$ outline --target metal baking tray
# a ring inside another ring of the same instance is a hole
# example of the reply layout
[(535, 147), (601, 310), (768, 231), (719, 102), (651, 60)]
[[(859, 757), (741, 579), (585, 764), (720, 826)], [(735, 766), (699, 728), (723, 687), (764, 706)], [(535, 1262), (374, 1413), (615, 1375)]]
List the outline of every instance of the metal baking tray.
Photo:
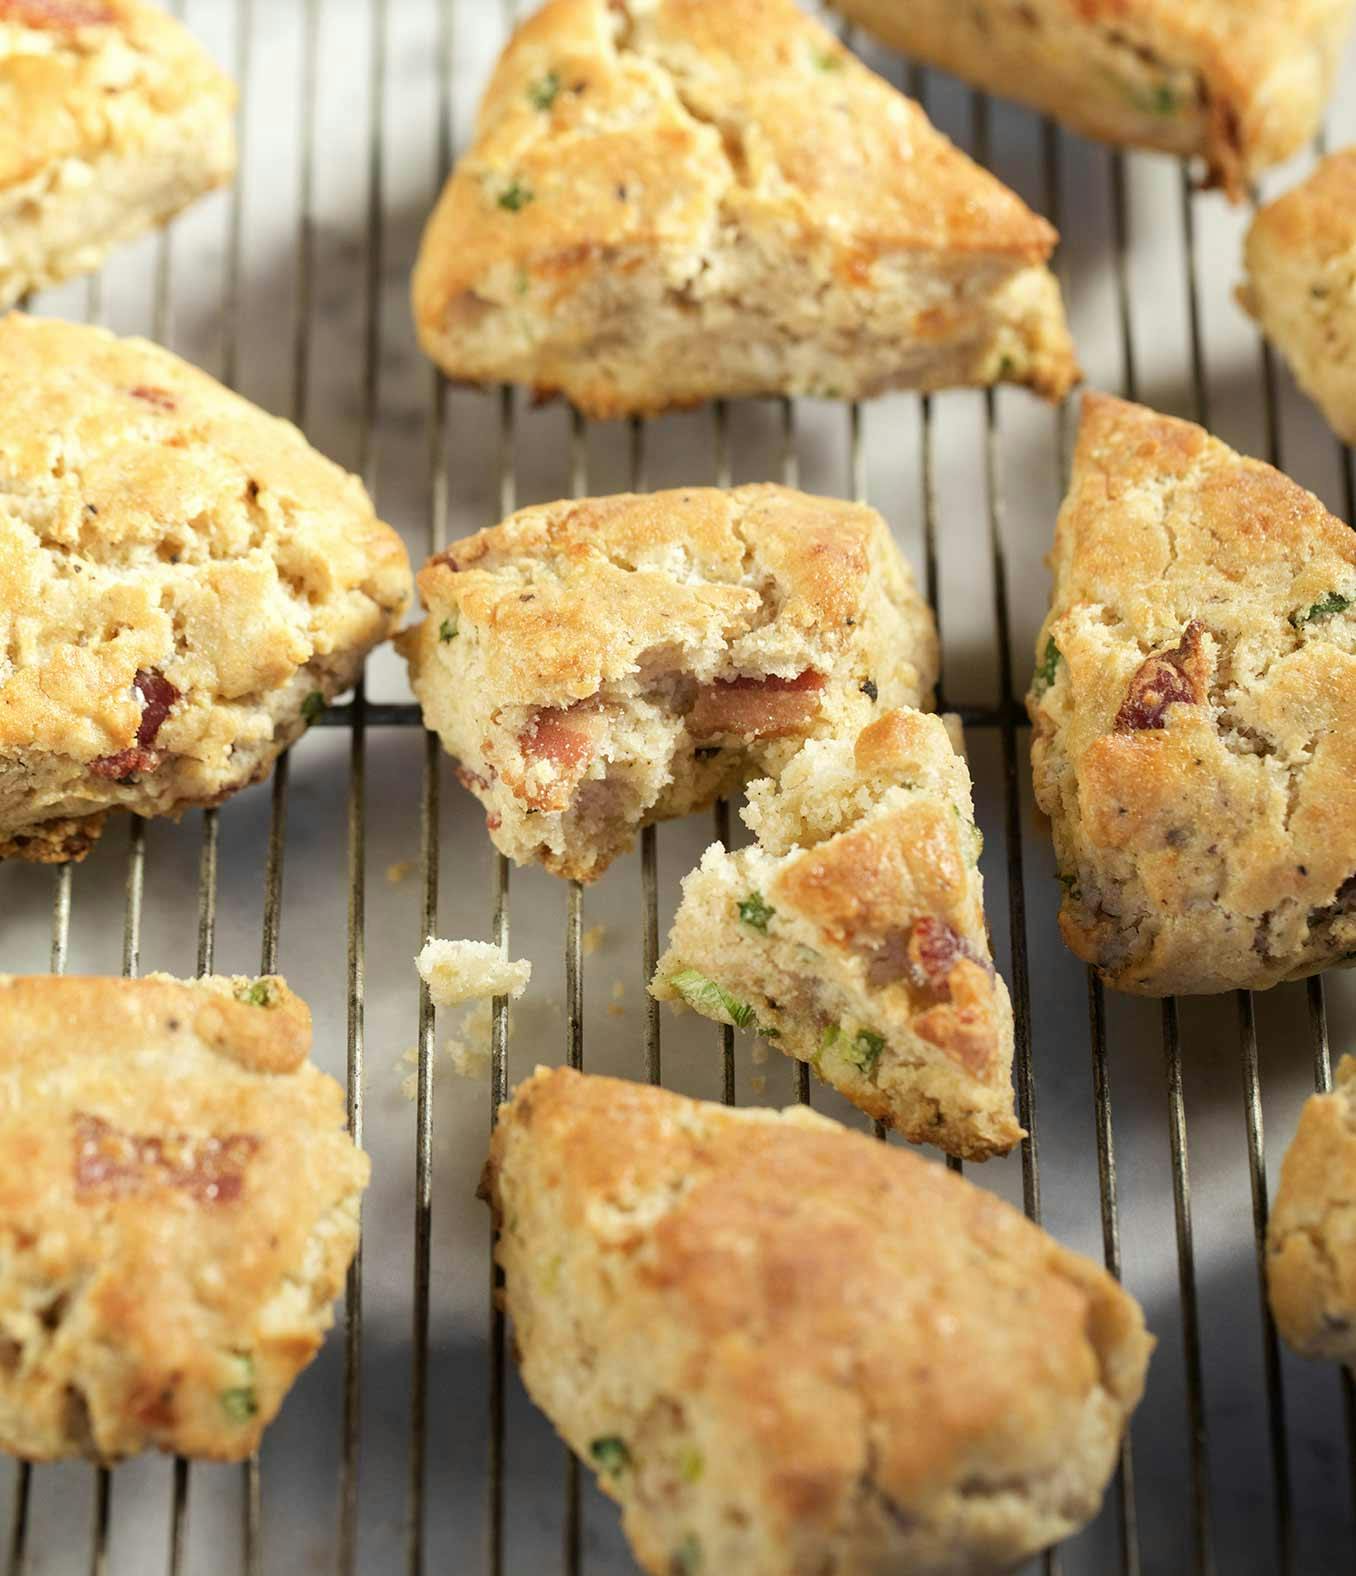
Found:
[[(585, 425), (565, 407), (445, 387), (414, 346), (406, 287), (420, 231), (515, 9), (492, 0), (181, 0), (180, 13), (242, 82), (240, 183), (111, 261), (102, 276), (39, 297), (33, 309), (152, 335), (305, 429), (317, 446), (365, 476), (414, 558), (525, 503), (585, 491), (772, 478), (871, 501), (892, 521), (938, 612), (944, 639), (944, 702), (967, 722), (996, 952), (1018, 1010), (1017, 1092), (1031, 1139), (1018, 1154), (967, 1172), (1115, 1271), (1142, 1302), (1160, 1342), (1120, 1472), (1095, 1523), (1036, 1565), (1073, 1574), (1353, 1570), (1353, 1391), (1340, 1372), (1281, 1351), (1265, 1313), (1258, 1265), (1269, 1191), (1302, 1101), (1356, 1039), (1356, 977), (1335, 975), (1263, 994), (1157, 1003), (1104, 994), (1059, 943), (1050, 840), (1031, 803), (1022, 695), (1049, 586), (1044, 568), (1074, 420), (1017, 391), (888, 397), (861, 408), (806, 401), (723, 405), (639, 424)], [(363, 1251), (332, 1337), (245, 1469), (141, 1458), (106, 1472), (82, 1465), (0, 1468), (8, 1571), (19, 1573), (542, 1572), (619, 1576), (632, 1568), (613, 1511), (524, 1397), (491, 1304), (488, 1212), (474, 1198), (493, 1102), (535, 1063), (565, 1061), (710, 1097), (784, 1104), (801, 1097), (857, 1126), (865, 1119), (794, 1066), (700, 1020), (661, 1015), (643, 991), (681, 879), (732, 814), (663, 825), (588, 891), (500, 861), (439, 749), (422, 731), (398, 659), (383, 649), (351, 702), (334, 707), (266, 784), (179, 824), (116, 821), (83, 866), (0, 870), (0, 966), (15, 971), (281, 970), (314, 1007), (317, 1061), (348, 1084), (352, 1126), (374, 1158)], [(1175, 161), (1110, 152), (849, 37), (868, 59), (1065, 233), (1058, 263), (1089, 382), (1201, 420), (1242, 451), (1273, 459), (1351, 520), (1353, 465), (1231, 300), (1248, 211), (1193, 189)], [(497, 1028), (490, 1084), (456, 1077), (411, 963), (424, 935), (509, 936), (535, 964), (530, 993)], [(1328, 143), (1356, 140), (1356, 59), (1334, 98)], [(1299, 177), (1312, 154), (1266, 182), (1269, 195)]]

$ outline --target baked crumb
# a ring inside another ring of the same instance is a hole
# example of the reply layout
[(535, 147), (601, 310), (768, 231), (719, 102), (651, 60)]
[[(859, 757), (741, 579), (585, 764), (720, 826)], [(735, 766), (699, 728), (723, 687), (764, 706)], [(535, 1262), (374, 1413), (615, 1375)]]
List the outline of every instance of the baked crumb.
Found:
[(496, 943), (461, 939), (453, 941), (435, 938), (426, 943), (415, 961), (418, 972), (428, 987), (435, 1006), (443, 1008), (469, 1001), (503, 995), (515, 999), (523, 994), (530, 979), (532, 965), (526, 960), (510, 960)]

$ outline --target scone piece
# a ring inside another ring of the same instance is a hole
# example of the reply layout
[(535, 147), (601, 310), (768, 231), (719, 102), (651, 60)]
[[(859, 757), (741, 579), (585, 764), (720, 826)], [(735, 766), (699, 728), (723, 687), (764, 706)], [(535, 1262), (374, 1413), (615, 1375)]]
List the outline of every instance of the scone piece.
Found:
[(202, 194), (229, 181), (235, 169), (234, 88), (183, 26), (157, 6), (138, 0), (0, 0), (0, 310), (26, 293), (98, 268), (111, 248), (165, 222)]
[(1059, 922), (1069, 946), (1117, 989), (1149, 995), (1263, 988), (1356, 959), (1356, 536), (1301, 487), (1262, 463), (1241, 457), (1199, 428), (1108, 397), (1089, 395), (1054, 545), (1054, 602), (1038, 641), (1038, 667), (1029, 696), (1036, 798), (1052, 822), (1064, 896)]
[(449, 940), (434, 938), (427, 942), (415, 960), (418, 973), (428, 988), (434, 1005), (441, 1008), (502, 995), (518, 999), (524, 992), (531, 977), (531, 963), (526, 960), (510, 960), (502, 947), (495, 943), (471, 940)]
[(345, 1131), (343, 1091), (307, 1061), (312, 1025), (307, 1007), (277, 977), (177, 981), (157, 974), (141, 980), (0, 976), (0, 1448), (32, 1461), (84, 1456), (109, 1461), (151, 1448), (220, 1460), (239, 1460), (254, 1450), (295, 1378), (319, 1349), (358, 1239), (360, 1199), (370, 1168)]
[(497, 1253), (526, 1389), (622, 1508), (623, 1525), (640, 1566), (655, 1576), (693, 1573), (972, 1576), (1009, 1569), (1095, 1515), (1153, 1348), (1136, 1303), (1099, 1267), (1069, 1252), (1005, 1203), (940, 1166), (795, 1107), (783, 1113), (699, 1103), (647, 1085), (540, 1069), (501, 1111), (484, 1183), (499, 1226)]
[(1356, 443), (1356, 147), (1325, 157), (1306, 181), (1259, 211), (1249, 231), (1245, 247), (1246, 281), (1239, 293), (1241, 301), (1290, 366), (1299, 385), (1318, 405), (1338, 436), (1346, 443)]
[(867, 69), (790, 0), (552, 0), (514, 34), (481, 105), (475, 143), (453, 173), (425, 233), (412, 287), (420, 343), (454, 379), (516, 382), (566, 397), (595, 418), (642, 415), (719, 396), (803, 394), (856, 399), (895, 387), (926, 389), (1016, 381), (1058, 400), (1078, 377), (1058, 286), (1047, 266), (1057, 233), (931, 126), (922, 110)]
[(1304, 1356), (1337, 1360), (1356, 1368), (1356, 1057), (1344, 1056), (1338, 1066), (1333, 1092), (1311, 1096), (1303, 1108), (1297, 1132), (1283, 1160), (1280, 1184), (1269, 1220), (1267, 1254), (1268, 1290), (1273, 1315), (1283, 1339)]
[(52, 861), (83, 857), (113, 807), (153, 817), (215, 803), (266, 774), (277, 755), (359, 674), (366, 653), (395, 629), (409, 600), (411, 572), (400, 538), (376, 518), (361, 484), (313, 451), (293, 426), (262, 413), (181, 360), (146, 342), (14, 312), (0, 319), (0, 711), (0, 855)]
[(1337, 69), (1354, 10), (1352, 0), (975, 0), (960, 8), (949, 0), (832, 0), (837, 9), (905, 53), (954, 73), (987, 91), (1018, 100), (1102, 141), (1203, 158), (1211, 180), (1241, 199), (1250, 176), (1291, 156), (1316, 133)]
[(883, 519), (872, 509), (764, 484), (727, 491), (708, 488), (562, 502), (526, 509), (432, 558), (417, 579), (428, 617), (399, 638), (427, 724), (460, 762), (459, 777), (484, 803), (490, 835), (503, 853), (579, 880), (594, 880), (647, 822), (690, 812), (780, 766), (806, 737), (854, 733), (882, 707), (924, 704), (937, 675), (935, 626)]
[(1013, 1021), (1007, 991), (992, 962), (986, 930), (969, 775), (940, 717), (896, 709), (868, 726), (858, 737), (812, 740), (786, 765), (779, 780), (753, 783), (744, 817), (760, 841), (733, 854), (715, 843), (683, 883), (683, 897), (650, 990), (656, 997), (766, 1036), (859, 1106), (909, 1138), (973, 1160), (1008, 1151), (1023, 1135), (1012, 1110)]

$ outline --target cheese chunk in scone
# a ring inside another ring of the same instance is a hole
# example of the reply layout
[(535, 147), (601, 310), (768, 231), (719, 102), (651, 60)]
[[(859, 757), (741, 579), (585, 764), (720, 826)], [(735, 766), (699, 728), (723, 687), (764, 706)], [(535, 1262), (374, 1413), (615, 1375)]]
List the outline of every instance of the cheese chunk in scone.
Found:
[(525, 383), (541, 394), (561, 392), (591, 417), (637, 416), (716, 397), (786, 394), (858, 399), (891, 388), (930, 389), (1011, 381), (1061, 399), (1078, 375), (1057, 281), (1046, 265), (1057, 239), (1054, 229), (932, 127), (920, 108), (866, 68), (791, 0), (551, 0), (513, 35), (481, 104), (474, 143), (453, 173), (426, 230), (413, 280), (414, 315), (422, 347), (455, 380)]
[(1338, 436), (1346, 443), (1356, 443), (1356, 150), (1355, 146), (1324, 158), (1306, 180), (1257, 212), (1245, 244), (1246, 276), (1239, 298), (1290, 367), (1298, 383), (1317, 404)]
[(660, 1089), (562, 1070), (539, 1070), (501, 1111), (484, 1183), (498, 1223), (497, 1255), (525, 1388), (616, 1501), (638, 1565), (655, 1576), (775, 1576), (833, 1571), (838, 1576), (997, 1576), (1095, 1516), (1153, 1349), (1137, 1304), (1099, 1267), (1068, 1251), (1011, 1207), (936, 1163), (855, 1133), (799, 1106), (783, 1113), (699, 1103)]
[(1356, 1154), (1356, 1057), (1344, 1056), (1338, 1065), (1333, 1090), (1309, 1097), (1301, 1113), (1298, 1129), (1285, 1157), (1268, 1227), (1267, 1268), (1270, 1306), (1282, 1337), (1304, 1356), (1338, 1360), (1356, 1369)]
[(837, 9), (904, 53), (954, 73), (987, 91), (1018, 100), (1102, 141), (1203, 158), (1213, 181), (1241, 199), (1250, 177), (1296, 153), (1317, 132), (1353, 17), (1353, 0), (970, 0), (962, 7), (949, 0), (832, 0)]
[(234, 88), (180, 22), (143, 0), (0, 0), (0, 310), (32, 291), (98, 268), (111, 248), (167, 221), (200, 195), (230, 180), (235, 168)]
[(715, 843), (688, 878), (651, 994), (765, 1036), (863, 1109), (910, 1138), (972, 1160), (1007, 1151), (1024, 1135), (1012, 1112), (1013, 1017), (1006, 988), (993, 967), (986, 929), (969, 774), (940, 717), (896, 709), (852, 737), (810, 740), (774, 780), (753, 783), (744, 817), (759, 841), (733, 853)]
[(211, 805), (267, 774), (274, 760), (360, 672), (367, 652), (394, 631), (410, 598), (410, 567), (398, 535), (378, 520), (362, 484), (314, 451), (291, 424), (269, 417), (178, 358), (147, 342), (14, 312), (0, 319), (0, 649), (0, 739), (0, 855), (55, 862), (85, 855), (110, 809), (173, 817), (192, 805)]
[(1038, 640), (1037, 671), (1029, 697), (1036, 799), (1051, 820), (1064, 894), (1059, 923), (1069, 946), (1115, 988), (1148, 995), (1266, 988), (1356, 958), (1356, 535), (1295, 483), (1263, 463), (1242, 457), (1194, 425), (1101, 395), (1086, 397), (1070, 487), (1055, 534), (1053, 603)]
[(0, 1449), (33, 1461), (82, 1456), (109, 1461), (151, 1448), (220, 1460), (241, 1460), (255, 1449), (295, 1378), (319, 1349), (358, 1239), (360, 1201), (370, 1167), (345, 1130), (344, 1092), (307, 1061), (312, 1026), (307, 1006), (278, 979), (207, 978), (186, 983), (155, 974), (142, 979), (0, 976)]
[(883, 519), (869, 508), (764, 484), (725, 491), (707, 487), (561, 502), (526, 509), (432, 558), (417, 578), (427, 617), (399, 638), (426, 721), (460, 763), (459, 778), (482, 800), (495, 846), (520, 863), (536, 861), (574, 880), (595, 880), (646, 823), (691, 812), (779, 767), (806, 738), (856, 732), (885, 706), (927, 704), (937, 672), (935, 624)]

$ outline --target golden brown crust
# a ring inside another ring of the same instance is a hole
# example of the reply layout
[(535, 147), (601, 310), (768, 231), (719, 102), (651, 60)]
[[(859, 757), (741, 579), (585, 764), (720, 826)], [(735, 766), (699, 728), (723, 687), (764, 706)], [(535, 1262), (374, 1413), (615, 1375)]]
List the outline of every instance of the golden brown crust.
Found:
[(1245, 245), (1246, 280), (1239, 297), (1287, 361), (1299, 383), (1318, 404), (1340, 438), (1356, 443), (1356, 147), (1326, 156), (1304, 182), (1257, 212)]
[(1356, 540), (1313, 496), (1261, 462), (1244, 459), (1195, 426), (1102, 396), (1089, 396), (1054, 552), (1055, 595), (1038, 644), (1038, 676), (1027, 702), (1035, 725), (1033, 757), (1038, 803), (1050, 814), (1067, 889), (1060, 924), (1070, 946), (1119, 988), (1149, 994), (1263, 987), (1345, 961), (1356, 948)]
[(1069, 1253), (1011, 1208), (940, 1167), (807, 1113), (726, 1109), (616, 1080), (539, 1069), (502, 1111), (485, 1181), (501, 1227), (498, 1250), (526, 1386), (578, 1453), (604, 1468), (600, 1484), (622, 1504), (625, 1529), (642, 1568), (666, 1576), (683, 1547), (696, 1547), (706, 1569), (772, 1576), (792, 1570), (958, 1572), (1006, 1568), (1089, 1517), (1112, 1469), (1118, 1436), (1139, 1397), (1151, 1344), (1136, 1305), (1103, 1271)]
[(276, 754), (304, 729), (307, 695), (328, 699), (351, 683), (367, 651), (395, 628), (409, 597), (409, 567), (400, 538), (377, 518), (360, 484), (309, 448), (295, 428), (265, 415), (159, 347), (93, 329), (12, 313), (0, 320), (0, 377), (7, 394), (0, 416), (0, 841), (22, 857), (51, 858), (89, 845), (104, 811), (120, 805), (142, 814), (175, 814), (188, 804), (211, 804), (266, 773)]
[[(604, 0), (552, 0), (518, 30), (501, 59), (481, 107), (475, 145), (455, 171), (428, 225), (412, 287), (421, 342), (453, 377), (530, 381), (540, 390), (562, 390), (592, 416), (612, 417), (725, 394), (810, 391), (869, 392), (871, 383), (930, 387), (1008, 377), (1060, 398), (1077, 375), (1055, 285), (1043, 266), (1057, 240), (1053, 229), (931, 127), (921, 109), (872, 74), (789, 0), (671, 0), (623, 5)], [(728, 329), (734, 312), (764, 354), (751, 366), (740, 360)], [(794, 273), (796, 290), (817, 294), (817, 322), (781, 288)]]
[(891, 710), (852, 738), (811, 741), (783, 767), (779, 780), (754, 783), (744, 818), (760, 837), (757, 846), (731, 853), (716, 843), (683, 885), (683, 897), (650, 990), (656, 997), (766, 1035), (779, 1049), (810, 1063), (819, 1077), (908, 1138), (975, 1161), (1006, 1152), (1024, 1136), (1011, 1107), (1012, 1013), (1005, 985), (994, 969), (987, 934), (969, 777), (940, 717)]
[(357, 1239), (359, 1200), (369, 1165), (345, 1134), (342, 1090), (308, 1063), (310, 1012), (280, 979), (133, 980), (0, 976), (0, 1261), (0, 1448), (36, 1461), (82, 1454), (109, 1460), (150, 1447), (230, 1461), (251, 1453), (296, 1376), (318, 1349)]
[(228, 180), (234, 170), (233, 87), (187, 30), (157, 6), (132, 0), (0, 0), (0, 308), (24, 292), (97, 265), (107, 246), (164, 220), (194, 197)]
[(1212, 179), (1239, 200), (1251, 176), (1295, 153), (1317, 130), (1353, 13), (1352, 0), (1025, 0), (1020, 4), (982, 0), (960, 12), (946, 0), (833, 0), (839, 10), (914, 57), (937, 64), (985, 88), (1032, 105), (1089, 134), (1108, 141), (1203, 157)]
[(528, 509), (447, 549), (422, 569), (417, 582), (429, 616), (399, 640), (425, 715), (485, 806), (498, 847), (521, 862), (532, 858), (576, 879), (594, 880), (645, 821), (686, 813), (786, 758), (802, 738), (860, 726), (873, 712), (864, 687), (874, 684), (882, 705), (925, 702), (936, 674), (933, 622), (881, 516), (865, 507), (758, 484), (728, 491), (706, 488), (561, 502)]
[(1268, 1229), (1268, 1286), (1271, 1308), (1283, 1338), (1305, 1356), (1334, 1359), (1356, 1366), (1356, 1058), (1346, 1055), (1339, 1064), (1332, 1092), (1312, 1095), (1303, 1108), (1297, 1132), (1285, 1156)]

